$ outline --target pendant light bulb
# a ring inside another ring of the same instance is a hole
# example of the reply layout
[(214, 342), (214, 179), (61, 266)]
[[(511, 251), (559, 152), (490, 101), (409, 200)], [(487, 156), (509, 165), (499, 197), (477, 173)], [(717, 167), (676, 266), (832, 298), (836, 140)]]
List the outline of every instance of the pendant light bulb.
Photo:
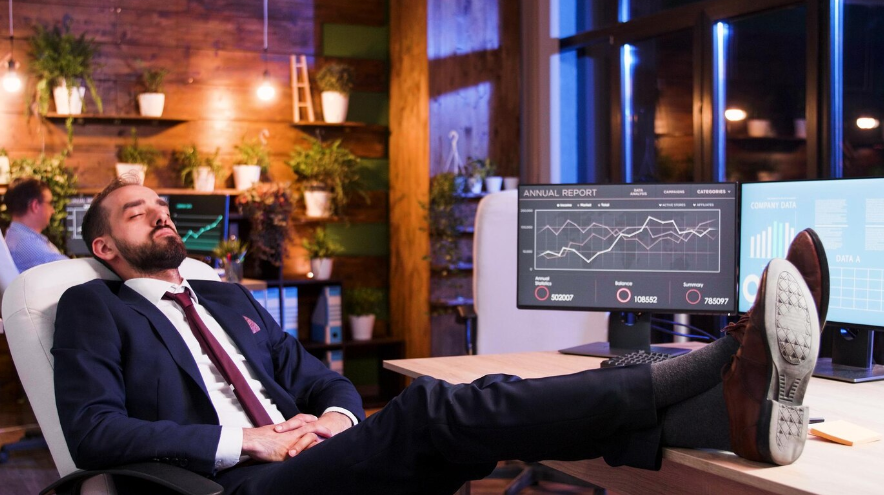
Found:
[(269, 77), (269, 72), (265, 70), (262, 84), (258, 87), (257, 91), (257, 95), (260, 100), (265, 101), (269, 101), (274, 99), (276, 91), (274, 87), (271, 83)]
[(20, 77), (16, 70), (14, 60), (9, 60), (7, 72), (2, 79), (2, 86), (5, 91), (9, 93), (17, 93), (21, 91), (23, 85)]

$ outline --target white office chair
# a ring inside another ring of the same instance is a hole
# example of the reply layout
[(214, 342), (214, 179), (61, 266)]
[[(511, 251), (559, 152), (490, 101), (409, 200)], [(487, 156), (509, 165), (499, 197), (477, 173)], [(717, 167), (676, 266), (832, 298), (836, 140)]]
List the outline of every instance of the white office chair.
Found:
[(2, 299), (2, 295), (6, 290), (15, 278), (19, 275), (19, 271), (12, 258), (4, 237), (0, 232), (0, 299)]
[(479, 204), (475, 220), (473, 289), (474, 303), (478, 321), (476, 333), (476, 343), (477, 353), (485, 354), (550, 350), (557, 350), (587, 343), (607, 340), (608, 313), (596, 312), (521, 310), (516, 307), (517, 221), (517, 189), (487, 195)]
[[(607, 340), (608, 313), (596, 312), (521, 310), (516, 307), (517, 223), (517, 189), (487, 195), (479, 204), (475, 220), (473, 288), (474, 303), (477, 320), (475, 331), (476, 351), (481, 354), (557, 350), (591, 342)], [(598, 487), (548, 469), (539, 464), (526, 465), (519, 463), (495, 471), (493, 477), (515, 477), (503, 493), (511, 495), (540, 480), (547, 480), (568, 483), (589, 488), (598, 493), (604, 493)]]
[[(94, 474), (128, 475), (151, 481), (182, 493), (217, 494), (222, 491), (220, 486), (201, 476), (174, 466), (157, 463), (140, 463), (99, 471), (87, 472), (78, 470), (73, 461), (62, 433), (55, 400), (52, 349), (57, 306), (60, 296), (70, 287), (95, 279), (118, 280), (116, 275), (93, 259), (72, 259), (41, 265), (28, 270), (13, 281), (6, 292), (2, 302), (2, 314), (12, 357), (56, 466), (62, 479), (45, 489), (41, 494), (54, 490), (77, 493), (82, 482), (82, 492), (92, 495), (116, 493), (109, 477)], [(186, 259), (180, 269), (183, 276), (188, 279), (220, 280), (214, 269), (196, 260)]]

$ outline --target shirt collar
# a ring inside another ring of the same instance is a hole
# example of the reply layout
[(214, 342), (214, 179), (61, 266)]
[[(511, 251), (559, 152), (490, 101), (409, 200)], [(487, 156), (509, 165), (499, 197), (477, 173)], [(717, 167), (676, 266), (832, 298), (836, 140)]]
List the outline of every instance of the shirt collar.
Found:
[(35, 236), (48, 242), (48, 238), (43, 234), (32, 229), (26, 225), (16, 221), (11, 221), (9, 228), (19, 231), (19, 234), (23, 234), (28, 235)]
[(181, 284), (175, 284), (161, 280), (149, 278), (133, 278), (124, 282), (124, 284), (144, 297), (154, 305), (158, 305), (166, 291), (175, 293), (182, 292), (185, 288), (189, 289), (189, 293), (195, 304), (198, 304), (198, 300), (194, 291), (190, 286), (188, 281), (184, 278)]

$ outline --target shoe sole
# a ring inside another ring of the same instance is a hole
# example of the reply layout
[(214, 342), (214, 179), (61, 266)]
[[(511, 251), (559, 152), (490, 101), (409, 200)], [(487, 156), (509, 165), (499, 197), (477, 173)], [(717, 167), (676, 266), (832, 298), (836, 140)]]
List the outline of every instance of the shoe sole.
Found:
[(765, 310), (766, 345), (771, 364), (767, 398), (761, 409), (758, 434), (758, 452), (772, 463), (780, 465), (792, 464), (801, 454), (806, 440), (809, 413), (808, 407), (802, 405), (805, 392), (815, 366), (819, 349), (819, 321), (815, 305), (809, 303), (810, 291), (799, 271), (789, 262), (783, 259), (775, 259), (770, 262), (766, 281)]

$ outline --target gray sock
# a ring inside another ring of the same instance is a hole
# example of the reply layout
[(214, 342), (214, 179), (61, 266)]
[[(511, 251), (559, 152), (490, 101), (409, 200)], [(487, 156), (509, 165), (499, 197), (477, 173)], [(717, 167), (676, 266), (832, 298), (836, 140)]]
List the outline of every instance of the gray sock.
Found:
[(721, 372), (724, 365), (728, 363), (739, 348), (739, 342), (728, 334), (702, 348), (681, 356), (651, 365), (651, 375), (656, 407), (661, 409), (683, 401), (689, 398), (700, 394), (713, 387), (721, 382)]
[(699, 448), (709, 448), (723, 450), (731, 450), (729, 432), (729, 423), (727, 410), (723, 395), (723, 383), (719, 384), (701, 394), (671, 406), (664, 411), (662, 426), (662, 445), (672, 447)]

